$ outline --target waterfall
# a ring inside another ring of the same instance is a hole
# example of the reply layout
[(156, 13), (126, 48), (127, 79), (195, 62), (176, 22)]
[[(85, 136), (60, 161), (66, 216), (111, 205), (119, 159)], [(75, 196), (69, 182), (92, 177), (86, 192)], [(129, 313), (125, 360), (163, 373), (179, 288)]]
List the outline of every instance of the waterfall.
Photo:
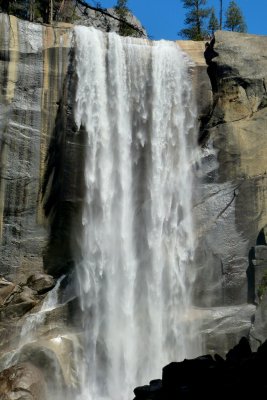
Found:
[(86, 191), (84, 200), (80, 244), (80, 253), (77, 257), (78, 288), (84, 317), (85, 341), (82, 361), (79, 368), (83, 370), (82, 390), (79, 399), (88, 400), (128, 400), (133, 398), (133, 388), (161, 375), (161, 368), (169, 362), (197, 356), (201, 353), (200, 342), (191, 301), (191, 295), (194, 278), (193, 264), (195, 243), (191, 205), (193, 178), (192, 167), (196, 150), (196, 108), (192, 92), (189, 61), (176, 43), (163, 41), (155, 42), (133, 38), (122, 38), (113, 33), (105, 34), (92, 28), (75, 27), (77, 83), (75, 118), (78, 128), (84, 128), (87, 134), (85, 176)]

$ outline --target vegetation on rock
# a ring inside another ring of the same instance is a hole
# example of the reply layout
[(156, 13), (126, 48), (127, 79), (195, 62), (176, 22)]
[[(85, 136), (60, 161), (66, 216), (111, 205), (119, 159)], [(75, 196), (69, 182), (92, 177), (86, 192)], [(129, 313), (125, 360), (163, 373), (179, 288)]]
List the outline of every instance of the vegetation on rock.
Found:
[[(123, 36), (144, 36), (144, 31), (128, 21), (131, 13), (128, 7), (128, 0), (117, 0), (114, 9), (115, 13), (110, 13), (104, 8), (102, 8), (100, 2), (93, 6), (85, 0), (0, 0), (0, 11), (11, 14), (23, 19), (51, 24), (58, 21), (72, 23), (79, 18), (76, 13), (77, 9), (85, 15), (87, 14), (87, 9), (91, 9), (104, 15), (104, 17), (112, 18), (118, 21), (119, 27), (119, 34)], [(178, 33), (181, 37), (191, 40), (203, 40), (208, 39), (210, 34), (213, 35), (217, 29), (222, 29), (223, 23), (223, 1), (219, 0), (219, 21), (213, 8), (208, 8), (208, 0), (182, 0), (183, 6), (187, 11), (185, 21), (185, 27)], [(225, 14), (225, 19), (224, 28), (228, 30), (239, 32), (246, 32), (246, 24), (241, 10), (234, 0), (232, 0)]]
[(130, 11), (128, 7), (128, 0), (117, 0), (117, 2), (114, 8), (115, 8), (116, 14), (119, 18), (120, 19), (119, 24), (119, 34), (122, 36), (132, 36), (136, 34), (136, 30), (133, 29), (127, 22), (127, 16), (129, 15)]
[[(79, 15), (88, 18), (87, 10), (91, 10), (101, 17), (101, 15), (109, 19), (116, 20), (119, 27), (119, 34), (125, 36), (146, 36), (145, 31), (141, 27), (129, 22), (129, 16), (131, 20), (131, 13), (127, 5), (127, 0), (118, 0), (114, 8), (114, 12), (110, 12), (107, 9), (103, 8), (98, 1), (93, 7), (85, 0), (12, 0), (8, 1), (4, 0), (0, 0), (0, 11), (34, 22), (38, 22), (50, 24), (54, 22), (62, 22), (73, 23), (79, 19)], [(107, 22), (106, 30), (109, 31), (109, 25)]]
[(74, 2), (71, 0), (14, 0), (7, 1), (5, 0), (0, 0), (0, 7), (2, 11), (16, 16), (27, 20), (48, 23), (52, 21), (60, 21), (71, 22), (71, 16), (75, 11)]
[(259, 299), (262, 299), (263, 295), (266, 293), (267, 289), (267, 273), (265, 273), (258, 288), (257, 294)]

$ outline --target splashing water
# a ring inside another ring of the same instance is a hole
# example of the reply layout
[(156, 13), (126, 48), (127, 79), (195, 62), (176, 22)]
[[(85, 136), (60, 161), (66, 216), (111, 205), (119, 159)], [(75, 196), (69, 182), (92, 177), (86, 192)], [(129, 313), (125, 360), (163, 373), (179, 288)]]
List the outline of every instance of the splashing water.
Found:
[(47, 295), (45, 299), (39, 312), (34, 313), (30, 313), (26, 318), (21, 330), (20, 339), (20, 346), (21, 346), (37, 339), (36, 336), (39, 327), (44, 323), (47, 312), (54, 310), (59, 304), (58, 299), (58, 294), (61, 282), (65, 277), (64, 275), (60, 278), (59, 278), (55, 286)]
[(75, 27), (76, 45), (77, 85), (75, 118), (78, 127), (83, 126), (87, 133), (85, 176), (86, 193), (84, 203), (82, 222), (81, 255), (77, 257), (77, 274), (86, 335), (83, 361), (79, 365), (83, 372), (80, 399), (87, 400), (123, 400), (132, 398), (134, 387), (144, 384), (153, 378), (161, 376), (161, 368), (168, 362), (197, 356), (201, 353), (200, 342), (190, 300), (194, 277), (193, 262), (195, 246), (191, 208), (191, 196), (193, 180), (192, 171), (195, 150), (196, 114), (189, 73), (190, 63), (177, 44), (165, 41), (155, 42), (132, 38), (122, 38), (113, 33), (104, 34), (92, 28)]
[(46, 316), (48, 312), (53, 310), (59, 305), (58, 297), (60, 285), (65, 276), (64, 275), (60, 278), (59, 278), (54, 288), (47, 294), (42, 306), (38, 312), (32, 312), (27, 315), (22, 326), (20, 334), (19, 341), (16, 346), (16, 350), (11, 350), (10, 353), (6, 353), (1, 362), (1, 371), (12, 366), (19, 362), (20, 356), (24, 346), (32, 343), (38, 340), (39, 333), (38, 330), (44, 325)]

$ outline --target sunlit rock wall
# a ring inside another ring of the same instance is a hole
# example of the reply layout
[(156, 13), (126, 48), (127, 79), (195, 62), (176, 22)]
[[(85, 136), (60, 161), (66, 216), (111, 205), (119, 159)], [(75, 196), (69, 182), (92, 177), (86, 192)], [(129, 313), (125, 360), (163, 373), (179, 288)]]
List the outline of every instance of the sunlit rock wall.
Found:
[(42, 253), (47, 241), (48, 230), (43, 215), (43, 209), (41, 199), (41, 188), (44, 175), (47, 150), (54, 128), (63, 86), (68, 67), (69, 52), (71, 36), (68, 28), (63, 26), (53, 29), (37, 24), (33, 24), (0, 14), (0, 65), (1, 95), (0, 122), (1, 126), (0, 137), (0, 172), (0, 235), (1, 247), (0, 266), (1, 274), (14, 280), (19, 281), (30, 273), (42, 269)]
[[(58, 177), (58, 183), (61, 189), (60, 200), (64, 210), (64, 203), (74, 199), (69, 195), (77, 192), (73, 187), (76, 174), (72, 174), (68, 181), (63, 164), (74, 166), (70, 162), (70, 154), (76, 154), (75, 140), (67, 139), (67, 131), (71, 137), (75, 136), (70, 123), (69, 130), (65, 129), (67, 109), (65, 100), (68, 96), (68, 78), (70, 69), (72, 30), (68, 25), (61, 24), (53, 28), (18, 20), (0, 13), (0, 214), (0, 370), (9, 365), (8, 361), (15, 355), (18, 363), (31, 362), (29, 369), (41, 367), (45, 371), (44, 365), (50, 363), (51, 368), (46, 368), (48, 373), (55, 376), (53, 368), (64, 364), (62, 376), (70, 382), (72, 378), (67, 378), (68, 363), (63, 354), (69, 354), (70, 350), (62, 350), (67, 340), (55, 344), (53, 340), (61, 333), (66, 333), (66, 320), (70, 321), (69, 305), (61, 306), (45, 315), (37, 337), (43, 336), (38, 345), (31, 348), (24, 348), (21, 339), (29, 311), (38, 313), (47, 295), (55, 285), (53, 277), (44, 274), (43, 256), (47, 253), (48, 243), (57, 241), (51, 231), (50, 221), (44, 216), (44, 203), (49, 208), (48, 198), (42, 199), (42, 186), (52, 186), (52, 176)], [(18, 365), (13, 387), (7, 388), (9, 370), (0, 377), (0, 394), (11, 395), (18, 391), (16, 385), (20, 386), (20, 377), (22, 373), (25, 390), (33, 395), (32, 382), (28, 373), (23, 366)], [(62, 228), (61, 237), (67, 243), (67, 236)], [(50, 174), (47, 173), (48, 158), (50, 162)], [(61, 170), (58, 175), (54, 174), (55, 170)], [(60, 142), (60, 158), (58, 150)], [(64, 183), (61, 175), (65, 175)]]
[[(266, 262), (260, 255), (260, 262), (256, 245), (266, 246), (266, 238), (263, 231), (267, 223), (267, 185), (266, 162), (267, 134), (267, 95), (266, 90), (267, 68), (267, 42), (265, 37), (227, 32), (216, 32), (214, 49), (218, 55), (214, 58), (209, 70), (213, 86), (213, 104), (211, 113), (206, 116), (200, 132), (200, 143), (202, 151), (199, 173), (199, 179), (195, 195), (195, 212), (197, 219), (199, 242), (197, 258), (199, 271), (196, 288), (196, 303), (205, 308), (211, 308), (213, 323), (205, 330), (209, 349), (216, 351), (216, 346), (232, 346), (241, 335), (247, 335), (253, 322), (255, 309), (252, 304), (259, 303), (257, 292), (267, 268)], [(228, 318), (230, 312), (231, 318), (239, 323), (225, 323), (224, 315)], [(234, 307), (242, 307), (242, 313)], [(225, 315), (223, 310), (221, 306), (225, 307)]]

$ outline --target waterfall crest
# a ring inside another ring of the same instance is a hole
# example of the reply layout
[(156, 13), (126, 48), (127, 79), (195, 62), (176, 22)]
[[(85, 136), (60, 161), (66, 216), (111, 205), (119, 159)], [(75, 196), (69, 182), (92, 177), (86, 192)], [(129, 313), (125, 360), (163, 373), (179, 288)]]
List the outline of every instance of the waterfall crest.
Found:
[(122, 38), (113, 33), (105, 34), (92, 28), (75, 27), (76, 47), (77, 86), (75, 118), (78, 128), (83, 127), (87, 133), (85, 180), (86, 191), (82, 216), (81, 255), (77, 257), (77, 274), (81, 306), (84, 314), (85, 342), (81, 399), (88, 400), (108, 399), (113, 400), (131, 399), (133, 388), (161, 375), (161, 368), (168, 362), (198, 356), (201, 351), (196, 325), (192, 316), (191, 293), (194, 276), (193, 264), (195, 243), (191, 205), (193, 179), (192, 166), (196, 149), (196, 112), (189, 73), (190, 63), (176, 43), (162, 41), (154, 42), (133, 38)]

